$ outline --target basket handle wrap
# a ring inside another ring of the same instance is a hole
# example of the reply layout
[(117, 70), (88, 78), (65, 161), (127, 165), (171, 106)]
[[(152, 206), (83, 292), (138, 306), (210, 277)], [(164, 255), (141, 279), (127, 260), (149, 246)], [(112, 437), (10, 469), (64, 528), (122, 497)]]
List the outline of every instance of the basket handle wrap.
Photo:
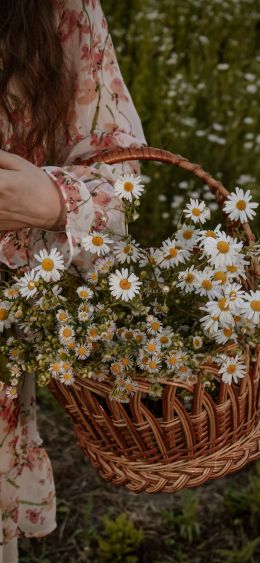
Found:
[[(132, 160), (152, 160), (177, 166), (190, 172), (205, 182), (214, 194), (221, 208), (229, 194), (229, 191), (225, 188), (221, 182), (213, 178), (208, 172), (203, 169), (201, 165), (191, 162), (186, 158), (178, 154), (175, 154), (169, 151), (148, 146), (134, 146), (125, 148), (121, 147), (116, 149), (106, 149), (91, 156), (90, 158), (82, 160), (78, 158), (75, 160), (75, 164), (89, 165), (101, 162), (108, 164), (112, 164)], [(243, 223), (242, 227), (247, 237), (249, 244), (255, 241), (255, 237), (248, 223)], [(227, 218), (229, 227), (231, 231), (233, 223)]]

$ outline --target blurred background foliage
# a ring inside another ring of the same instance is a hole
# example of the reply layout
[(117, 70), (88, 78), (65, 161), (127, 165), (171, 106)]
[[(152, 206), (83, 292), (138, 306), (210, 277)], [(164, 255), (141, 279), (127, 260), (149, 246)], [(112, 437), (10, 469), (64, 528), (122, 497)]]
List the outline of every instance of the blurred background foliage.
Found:
[[(237, 186), (252, 190), (256, 197), (260, 198), (260, 39), (260, 0), (184, 0), (149, 0), (124, 2), (112, 0), (103, 0), (102, 5), (107, 18), (122, 74), (132, 96), (141, 119), (148, 144), (180, 154), (195, 162), (199, 163), (231, 191)], [(180, 209), (191, 194), (208, 199), (214, 213), (217, 206), (209, 191), (203, 184), (188, 173), (164, 164), (144, 163), (141, 168), (149, 187), (146, 198), (143, 199), (139, 224), (139, 237), (156, 244), (171, 233), (178, 221)], [(146, 228), (148, 218), (150, 228)], [(255, 221), (254, 228), (259, 227)]]

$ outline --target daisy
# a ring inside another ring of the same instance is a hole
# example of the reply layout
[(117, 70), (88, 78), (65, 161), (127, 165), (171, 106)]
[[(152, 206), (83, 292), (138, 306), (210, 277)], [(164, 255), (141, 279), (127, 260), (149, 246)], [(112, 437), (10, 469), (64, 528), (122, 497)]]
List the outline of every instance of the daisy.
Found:
[(122, 379), (121, 385), (122, 389), (123, 390), (127, 391), (127, 393), (131, 396), (133, 396), (138, 389), (138, 384), (133, 379), (128, 376), (127, 377)]
[(145, 343), (147, 338), (144, 332), (140, 331), (136, 331), (134, 334), (134, 338), (137, 344), (140, 345), (144, 344)]
[(121, 199), (125, 199), (131, 202), (135, 198), (139, 199), (142, 193), (144, 188), (144, 184), (141, 184), (141, 176), (135, 176), (132, 174), (124, 174), (119, 176), (114, 185), (114, 190), (115, 194), (119, 196)]
[(62, 373), (59, 378), (61, 382), (65, 384), (66, 385), (72, 385), (74, 383), (75, 379), (73, 373), (69, 371), (65, 371), (67, 372)]
[(229, 278), (229, 274), (227, 271), (223, 270), (215, 270), (213, 273), (213, 280), (220, 283), (218, 284), (224, 286), (227, 282)]
[(239, 254), (240, 255), (237, 255), (234, 262), (229, 264), (225, 267), (226, 272), (228, 273), (228, 277), (231, 278), (240, 278), (240, 277), (244, 278), (246, 277), (245, 268), (249, 265), (249, 261), (245, 259), (243, 255)]
[(97, 254), (98, 256), (103, 255), (104, 255), (110, 252), (110, 247), (108, 246), (114, 242), (106, 235), (102, 233), (94, 231), (92, 231), (92, 233), (82, 239), (82, 244), (85, 250), (88, 251), (93, 254)]
[(16, 286), (12, 286), (12, 287), (7, 288), (3, 291), (3, 295), (7, 298), (11, 300), (13, 300), (19, 297), (20, 292)]
[(197, 272), (195, 283), (195, 292), (202, 296), (207, 296), (208, 298), (212, 298), (220, 296), (221, 292), (220, 285), (219, 281), (214, 280), (213, 275), (214, 277), (214, 272), (211, 268), (207, 267), (202, 271)]
[(56, 316), (57, 320), (61, 323), (67, 323), (69, 321), (70, 317), (69, 312), (63, 309), (59, 309), (56, 314)]
[(138, 260), (140, 256), (140, 250), (138, 249), (139, 245), (137, 244), (135, 240), (133, 240), (129, 242), (124, 241), (117, 243), (113, 250), (115, 254), (116, 258), (119, 263), (128, 263), (132, 262), (136, 263)]
[(92, 349), (92, 346), (83, 344), (78, 344), (75, 348), (75, 355), (81, 360), (83, 360), (89, 357)]
[(193, 345), (193, 348), (196, 350), (201, 349), (203, 345), (203, 341), (201, 337), (197, 335), (198, 336), (194, 336), (192, 341)]
[(86, 277), (90, 284), (95, 285), (98, 283), (99, 276), (97, 271), (95, 270), (91, 270), (91, 271), (87, 273)]
[(166, 364), (169, 370), (173, 370), (176, 369), (179, 365), (179, 358), (177, 353), (172, 352), (165, 358)]
[(18, 279), (18, 281), (17, 285), (19, 288), (20, 294), (27, 299), (32, 297), (36, 294), (38, 290), (37, 287), (38, 274), (34, 269), (29, 272), (25, 273), (25, 274), (22, 278)]
[(17, 388), (12, 386), (7, 386), (5, 391), (6, 395), (9, 399), (16, 399), (18, 395), (17, 394)]
[(218, 317), (219, 322), (223, 325), (229, 325), (234, 326), (234, 319), (230, 309), (230, 307), (228, 299), (224, 297), (221, 297), (216, 300), (212, 300), (207, 302), (205, 306), (199, 308), (204, 311), (211, 315)]
[(122, 366), (123, 369), (126, 370), (132, 367), (133, 363), (132, 359), (130, 355), (125, 355), (125, 356), (120, 358), (119, 361), (119, 362)]
[(60, 278), (60, 271), (63, 271), (65, 269), (63, 256), (56, 248), (52, 248), (49, 254), (46, 249), (39, 250), (39, 255), (35, 253), (34, 258), (41, 264), (35, 267), (35, 271), (37, 272), (37, 278), (42, 277), (46, 282), (53, 281), (58, 281)]
[(139, 264), (142, 268), (148, 265), (149, 264), (154, 267), (158, 266), (161, 262), (163, 260), (163, 256), (162, 252), (158, 249), (150, 248), (148, 252), (142, 254), (139, 260)]
[(48, 369), (51, 373), (53, 377), (57, 377), (58, 376), (64, 371), (63, 364), (61, 361), (56, 361), (52, 363), (51, 364)]
[(63, 344), (65, 344), (69, 342), (69, 341), (73, 341), (75, 335), (73, 327), (67, 324), (63, 325), (65, 326), (60, 327), (58, 332), (60, 341)]
[(164, 268), (169, 268), (184, 262), (190, 256), (190, 252), (188, 250), (180, 248), (178, 241), (172, 240), (169, 237), (163, 244), (161, 251), (163, 255), (163, 260), (160, 266)]
[(231, 283), (233, 284), (228, 284), (224, 287), (223, 291), (225, 299), (226, 298), (229, 305), (230, 309), (233, 314), (239, 314), (244, 305), (245, 291), (242, 290), (242, 286), (241, 285), (236, 283)]
[(199, 230), (194, 228), (195, 227), (189, 226), (184, 224), (176, 233), (176, 238), (179, 243), (180, 243), (181, 247), (190, 250), (192, 250), (196, 245), (198, 241), (198, 236), (200, 232)]
[(222, 380), (226, 383), (231, 384), (233, 379), (235, 383), (238, 383), (238, 378), (243, 378), (246, 374), (246, 367), (240, 355), (236, 355), (235, 357), (221, 356), (217, 360), (218, 363), (221, 363), (221, 368), (220, 366), (219, 372), (222, 377)]
[(210, 229), (206, 230), (200, 230), (198, 235), (198, 239), (200, 242), (200, 246), (204, 244), (204, 240), (207, 238), (211, 238), (216, 239), (221, 229), (221, 224), (218, 224), (215, 228), (214, 230)]
[(95, 263), (95, 271), (101, 274), (105, 274), (109, 272), (113, 266), (115, 262), (115, 259), (112, 257), (114, 256), (108, 256), (104, 258), (99, 258)]
[(76, 291), (79, 297), (83, 300), (90, 300), (93, 295), (93, 291), (87, 286), (86, 285), (78, 287)]
[(94, 308), (93, 305), (88, 304), (88, 302), (83, 302), (78, 308), (78, 318), (81, 322), (85, 322), (89, 320), (93, 317)]
[(224, 232), (220, 232), (216, 239), (212, 238), (205, 239), (204, 244), (204, 251), (208, 258), (209, 262), (213, 264), (216, 269), (230, 264), (235, 261), (238, 254), (241, 250), (243, 246), (243, 242), (237, 243), (237, 239), (232, 238)]
[(190, 368), (187, 365), (183, 364), (178, 366), (178, 373), (182, 378), (185, 381), (191, 374), (192, 373)]
[(113, 375), (117, 376), (119, 375), (123, 375), (124, 371), (123, 371), (124, 369), (121, 363), (119, 362), (113, 362), (110, 367), (110, 369)]
[(147, 322), (147, 330), (150, 334), (155, 335), (162, 331), (162, 325), (161, 321), (156, 318), (157, 317), (150, 316), (146, 318)]
[(99, 340), (100, 337), (97, 326), (93, 324), (92, 323), (89, 327), (87, 331), (87, 335), (89, 340), (94, 342), (98, 340)]
[(161, 365), (161, 361), (159, 357), (155, 355), (149, 358), (147, 363), (146, 368), (149, 373), (157, 373), (160, 371)]
[(151, 339), (147, 341), (144, 347), (144, 351), (149, 354), (157, 354), (159, 353), (161, 348), (160, 344), (157, 339)]
[(129, 273), (128, 268), (120, 270), (122, 271), (116, 270), (116, 274), (111, 274), (109, 277), (109, 285), (112, 295), (118, 299), (122, 299), (123, 301), (127, 301), (133, 299), (140, 291), (141, 282), (140, 282), (139, 278), (132, 273)]
[(178, 278), (179, 282), (177, 283), (177, 287), (179, 287), (187, 293), (188, 293), (192, 292), (196, 283), (197, 279), (198, 271), (194, 270), (194, 266), (192, 264), (192, 266), (184, 271), (179, 273)]
[(14, 322), (14, 318), (13, 314), (10, 310), (12, 306), (10, 302), (6, 301), (2, 301), (1, 303), (0, 301), (0, 332), (3, 332), (5, 328), (10, 328), (11, 324)]
[(257, 325), (259, 325), (260, 321), (260, 290), (256, 290), (255, 292), (251, 290), (249, 293), (245, 293), (244, 299), (245, 299), (244, 303), (242, 306), (242, 314), (246, 316), (247, 319)]
[(210, 336), (211, 335), (219, 330), (219, 326), (220, 322), (219, 319), (220, 315), (212, 313), (211, 313), (204, 316), (200, 319), (203, 329), (205, 333), (209, 332)]
[(239, 221), (242, 223), (248, 222), (248, 218), (251, 221), (256, 214), (257, 213), (253, 210), (258, 207), (259, 203), (251, 202), (252, 196), (249, 189), (246, 193), (238, 187), (235, 188), (235, 193), (233, 192), (229, 194), (226, 200), (223, 208), (225, 212), (229, 215), (230, 219), (235, 221)]
[(172, 343), (172, 339), (174, 335), (170, 327), (166, 327), (158, 336), (157, 338), (160, 344), (163, 348), (165, 348), (169, 347)]
[(189, 203), (187, 205), (185, 210), (184, 208), (184, 214), (186, 218), (190, 218), (195, 224), (199, 222), (203, 224), (206, 220), (210, 218), (210, 211), (209, 209), (204, 202), (200, 202), (198, 201), (200, 200), (191, 198)]
[(214, 337), (218, 344), (224, 344), (229, 341), (232, 340), (236, 342), (237, 340), (237, 335), (234, 330), (233, 327), (222, 327), (214, 336)]
[(147, 365), (149, 360), (149, 356), (148, 356), (145, 354), (144, 354), (143, 350), (141, 350), (136, 362), (139, 368), (145, 371), (147, 369)]

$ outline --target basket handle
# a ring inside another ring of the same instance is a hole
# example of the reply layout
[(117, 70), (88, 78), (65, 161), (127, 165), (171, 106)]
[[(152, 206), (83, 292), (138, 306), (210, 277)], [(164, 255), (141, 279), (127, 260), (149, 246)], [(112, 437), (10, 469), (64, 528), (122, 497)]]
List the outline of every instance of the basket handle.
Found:
[[(216, 180), (198, 164), (190, 162), (188, 159), (178, 154), (175, 154), (169, 151), (148, 146), (142, 146), (132, 145), (132, 147), (122, 147), (114, 149), (106, 149), (91, 156), (90, 158), (82, 160), (79, 158), (75, 159), (75, 164), (91, 165), (98, 162), (102, 162), (108, 164), (112, 164), (132, 160), (153, 160), (177, 166), (190, 172), (194, 175), (202, 179), (209, 187), (215, 196), (221, 208), (230, 192), (225, 188), (221, 182)], [(255, 241), (255, 237), (248, 223), (243, 223), (242, 227), (247, 237), (249, 244)], [(228, 221), (231, 231), (233, 223), (229, 220)]]

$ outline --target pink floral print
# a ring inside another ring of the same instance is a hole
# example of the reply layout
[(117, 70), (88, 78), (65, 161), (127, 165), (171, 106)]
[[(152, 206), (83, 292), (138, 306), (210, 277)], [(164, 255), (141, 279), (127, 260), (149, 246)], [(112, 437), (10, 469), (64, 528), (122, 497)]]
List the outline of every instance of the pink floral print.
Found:
[[(114, 194), (113, 185), (118, 175), (127, 172), (140, 173), (139, 163), (135, 161), (112, 165), (96, 164), (89, 166), (81, 165), (80, 162), (107, 147), (123, 147), (147, 145), (140, 120), (120, 71), (109, 30), (99, 0), (53, 0), (55, 4), (55, 15), (58, 32), (69, 63), (76, 77), (76, 97), (74, 106), (69, 115), (69, 137), (63, 140), (60, 153), (52, 162), (48, 162), (44, 151), (35, 151), (34, 164), (41, 167), (52, 179), (64, 198), (67, 210), (67, 221), (63, 230), (56, 231), (31, 228), (0, 232), (0, 260), (7, 268), (24, 270), (35, 266), (34, 255), (41, 248), (55, 246), (64, 254), (67, 269), (74, 271), (76, 266), (88, 271), (92, 264), (81, 242), (92, 226), (99, 231), (108, 228), (119, 234), (125, 231), (120, 201)], [(0, 394), (0, 563), (15, 563), (17, 559), (17, 538), (22, 535), (39, 537), (50, 533), (56, 526), (55, 490), (51, 464), (37, 431), (34, 378), (33, 374), (28, 374), (19, 399), (13, 401), (4, 397), (4, 388)], [(5, 134), (5, 149), (11, 152), (15, 142), (15, 132), (7, 121), (4, 112), (0, 112), (0, 125)], [(18, 123), (29, 129), (33, 123), (29, 112), (17, 110), (15, 114)]]

